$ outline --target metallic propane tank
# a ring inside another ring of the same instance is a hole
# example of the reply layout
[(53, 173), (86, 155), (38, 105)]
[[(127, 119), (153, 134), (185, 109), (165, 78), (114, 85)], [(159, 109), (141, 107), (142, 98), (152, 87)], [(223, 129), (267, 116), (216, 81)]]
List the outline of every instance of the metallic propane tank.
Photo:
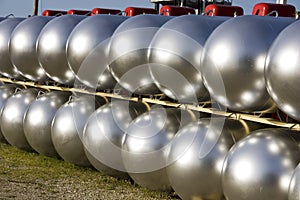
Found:
[(67, 162), (75, 164), (79, 166), (89, 166), (91, 165), (86, 156), (85, 153), (82, 141), (83, 130), (87, 120), (90, 115), (100, 106), (106, 103), (106, 99), (102, 97), (88, 95), (78, 94), (71, 96), (68, 102), (67, 102), (58, 109), (52, 122), (51, 131), (51, 136), (53, 144), (58, 154)]
[(66, 50), (67, 41), (69, 36), (74, 28), (79, 22), (85, 18), (85, 16), (75, 15), (63, 15), (52, 20), (44, 26), (38, 38), (37, 47), (37, 51), (38, 59), (42, 68), (45, 70), (47, 75), (54, 81), (58, 83), (72, 86), (75, 80), (75, 76), (70, 68), (69, 68), (67, 59)]
[(299, 200), (300, 198), (300, 165), (299, 163), (296, 169), (295, 169), (290, 183), (288, 195), (288, 200)]
[(272, 129), (264, 129), (255, 131), (245, 138), (241, 140), (232, 147), (227, 156), (223, 165), (222, 174), (222, 183), (223, 189), (226, 199), (263, 200), (268, 199), (277, 200), (288, 199), (288, 191), (293, 172), (300, 160), (300, 149), (299, 145), (300, 139), (300, 135), (298, 131), (293, 131), (289, 129), (274, 128)]
[(300, 59), (299, 55), (300, 51), (300, 38), (296, 35), (300, 30), (300, 21), (296, 21), (281, 32), (273, 43), (268, 53), (267, 60), (266, 58), (265, 74), (267, 89), (270, 95), (278, 107), (287, 114), (293, 118), (300, 120), (300, 90), (298, 86), (300, 83)]
[(83, 142), (86, 150), (86, 154), (92, 165), (98, 170), (105, 174), (119, 178), (129, 178), (128, 174), (125, 169), (122, 158), (122, 141), (126, 130), (131, 122), (138, 116), (147, 111), (149, 108), (147, 104), (140, 102), (132, 102), (121, 100), (117, 100), (113, 99), (111, 102), (102, 106), (94, 112), (88, 120), (84, 129)]
[(149, 65), (152, 77), (158, 88), (165, 94), (171, 98), (180, 101), (178, 102), (191, 103), (198, 102), (198, 100), (208, 100), (209, 96), (207, 91), (202, 81), (200, 70), (200, 60), (205, 42), (213, 30), (222, 23), (229, 18), (221, 17), (211, 17), (200, 15), (186, 15), (174, 18), (165, 23), (157, 32), (153, 38), (149, 50)]
[(261, 111), (266, 111), (273, 108), (274, 104), (267, 92), (264, 76), (264, 66), (267, 52), (272, 43), (279, 33), (288, 25), (295, 21), (294, 19), (285, 17), (257, 16), (246, 15), (233, 18), (223, 23), (215, 29), (206, 42), (202, 56), (201, 69), (204, 83), (212, 98), (224, 106), (234, 111), (246, 112)]
[(109, 68), (120, 85), (124, 88), (133, 93), (140, 94), (154, 94), (161, 93), (152, 80), (148, 66), (148, 49), (152, 39), (155, 34), (164, 23), (171, 18), (159, 15), (136, 15), (138, 16), (131, 17), (125, 21), (117, 28), (112, 37), (109, 50)]
[(171, 185), (175, 192), (177, 194), (183, 199), (208, 199), (221, 200), (223, 196), (223, 192), (221, 182), (221, 176), (223, 163), (227, 154), (233, 144), (248, 134), (255, 126), (252, 127), (242, 120), (225, 119), (221, 117), (219, 118), (202, 118), (185, 126), (179, 130), (172, 142), (170, 152), (168, 158), (168, 163), (167, 172)]
[(38, 94), (39, 90), (34, 88), (28, 88), (30, 89), (19, 90), (21, 91), (16, 90), (16, 93), (7, 99), (2, 109), (2, 112), (0, 118), (0, 122), (1, 126), (0, 126), (2, 133), (5, 138), (11, 145), (23, 150), (31, 151), (33, 150), (29, 144), (25, 136), (23, 119), (26, 112), (32, 101), (33, 102)]
[[(0, 88), (0, 114), (1, 116), (2, 108), (5, 104), (7, 99), (12, 95), (13, 95), (16, 89), (16, 86), (12, 84), (4, 84), (6, 85), (1, 85)], [(1, 128), (0, 131), (0, 142), (4, 143), (8, 143), (7, 142), (2, 133)]]
[(113, 77), (108, 69), (108, 63), (107, 59), (108, 55), (108, 45), (111, 37), (116, 28), (127, 18), (123, 16), (117, 15), (96, 15), (87, 18), (83, 20), (75, 27), (70, 36), (67, 43), (67, 56), (70, 68), (74, 73), (77, 79), (88, 87), (102, 89), (112, 89), (115, 87), (116, 81)]
[(26, 19), (19, 23), (16, 27), (12, 33), (10, 41), (9, 49), (11, 61), (13, 65), (19, 73), (28, 79), (32, 81), (36, 81), (41, 82), (45, 81), (47, 77), (44, 70), (40, 65), (37, 56), (36, 51), (36, 47), (37, 39), (42, 29), (53, 17), (39, 16), (34, 16)]
[(6, 77), (19, 79), (20, 77), (19, 73), (16, 71), (10, 59), (9, 46), (11, 35), (13, 31), (18, 24), (26, 18), (8, 18), (6, 19), (1, 21), (0, 24), (0, 74)]
[(60, 106), (64, 104), (69, 98), (70, 94), (69, 92), (61, 91), (53, 91), (51, 92), (39, 94), (37, 98), (32, 102), (27, 111), (24, 117), (24, 128), (25, 136), (28, 142), (33, 149), (39, 153), (43, 155), (53, 157), (57, 157), (57, 153), (53, 145), (51, 137), (51, 127), (52, 121), (56, 113)]
[(129, 126), (123, 141), (122, 150), (123, 148), (122, 154), (124, 165), (131, 178), (139, 185), (147, 188), (153, 190), (168, 191), (172, 190), (166, 170), (167, 162), (171, 141), (174, 137), (177, 131), (183, 126), (190, 122), (195, 120), (195, 114), (189, 111), (172, 108), (154, 108), (136, 118)]

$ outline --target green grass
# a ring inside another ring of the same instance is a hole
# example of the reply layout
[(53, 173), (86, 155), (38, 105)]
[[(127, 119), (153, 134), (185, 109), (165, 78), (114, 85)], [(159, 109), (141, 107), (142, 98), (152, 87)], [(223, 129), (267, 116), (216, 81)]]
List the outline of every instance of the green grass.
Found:
[(92, 168), (84, 168), (76, 166), (59, 159), (46, 157), (32, 152), (27, 152), (19, 150), (12, 146), (0, 143), (0, 199), (75, 199), (178, 199), (174, 194), (151, 191), (145, 188), (140, 187), (127, 180), (119, 180), (101, 173)]

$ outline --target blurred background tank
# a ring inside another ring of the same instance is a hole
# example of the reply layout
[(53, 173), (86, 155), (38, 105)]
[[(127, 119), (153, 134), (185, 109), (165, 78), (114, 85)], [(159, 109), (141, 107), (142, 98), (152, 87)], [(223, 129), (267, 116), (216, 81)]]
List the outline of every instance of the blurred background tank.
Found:
[(232, 5), (232, 0), (150, 0), (150, 2), (154, 3), (157, 10), (159, 10), (160, 6), (166, 5), (185, 6), (190, 7), (196, 9), (198, 14), (200, 14), (204, 12), (206, 6), (211, 5), (209, 4), (224, 5)]

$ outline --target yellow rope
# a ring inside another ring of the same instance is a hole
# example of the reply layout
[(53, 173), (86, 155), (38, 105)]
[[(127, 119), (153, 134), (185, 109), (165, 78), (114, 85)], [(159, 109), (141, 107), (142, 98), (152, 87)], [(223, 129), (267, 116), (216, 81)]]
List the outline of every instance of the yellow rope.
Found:
[(143, 97), (144, 98), (132, 97), (125, 97), (121, 95), (113, 93), (99, 92), (94, 92), (83, 89), (75, 88), (71, 88), (56, 86), (46, 85), (42, 85), (31, 82), (17, 81), (5, 78), (0, 78), (0, 81), (7, 83), (11, 83), (21, 85), (27, 87), (34, 87), (39, 88), (50, 91), (52, 90), (65, 91), (81, 93), (94, 95), (103, 97), (108, 98), (112, 98), (128, 100), (133, 101), (140, 101), (151, 104), (156, 104), (164, 106), (190, 110), (197, 111), (204, 113), (227, 117), (231, 119), (235, 119), (238, 120), (242, 119), (248, 121), (260, 123), (273, 126), (292, 129), (293, 130), (300, 130), (300, 123), (288, 123), (279, 121), (269, 118), (265, 118), (258, 116), (250, 114), (239, 113), (231, 112), (226, 112), (218, 110), (211, 108), (207, 108), (202, 105), (207, 105), (207, 102), (200, 103), (199, 105), (183, 104), (176, 103), (153, 98), (149, 98)]

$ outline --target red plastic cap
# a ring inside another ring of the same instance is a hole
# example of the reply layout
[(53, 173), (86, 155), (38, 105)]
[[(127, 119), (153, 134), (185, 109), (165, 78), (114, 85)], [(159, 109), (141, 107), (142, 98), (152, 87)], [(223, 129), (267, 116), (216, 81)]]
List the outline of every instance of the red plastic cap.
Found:
[(95, 8), (91, 10), (93, 11), (92, 12), (91, 15), (106, 14), (117, 15), (121, 15), (122, 13), (122, 11), (120, 10), (115, 9), (99, 8)]
[(134, 16), (142, 14), (158, 14), (158, 13), (155, 9), (149, 8), (132, 7), (127, 7), (125, 10), (125, 16)]
[(243, 15), (244, 13), (244, 11), (242, 7), (237, 6), (219, 5), (213, 4), (209, 4), (211, 5), (206, 6), (204, 13), (207, 13), (208, 16), (227, 16), (231, 17)]
[(67, 13), (69, 15), (91, 15), (91, 11), (89, 10), (78, 10), (70, 9), (72, 10), (68, 10)]
[(67, 11), (53, 10), (44, 10), (41, 15), (44, 16), (50, 16), (63, 15), (67, 14)]
[(296, 9), (293, 5), (287, 4), (280, 4), (262, 3), (258, 3), (253, 7), (252, 14), (254, 15), (265, 16), (272, 12), (271, 16), (275, 16), (277, 14), (273, 11), (276, 11), (278, 15), (278, 16), (285, 17), (295, 17), (296, 13)]
[(195, 14), (195, 10), (193, 8), (187, 7), (182, 7), (176, 6), (164, 5), (166, 6), (162, 6), (160, 10), (160, 14), (164, 15), (165, 16), (178, 16), (182, 15)]

